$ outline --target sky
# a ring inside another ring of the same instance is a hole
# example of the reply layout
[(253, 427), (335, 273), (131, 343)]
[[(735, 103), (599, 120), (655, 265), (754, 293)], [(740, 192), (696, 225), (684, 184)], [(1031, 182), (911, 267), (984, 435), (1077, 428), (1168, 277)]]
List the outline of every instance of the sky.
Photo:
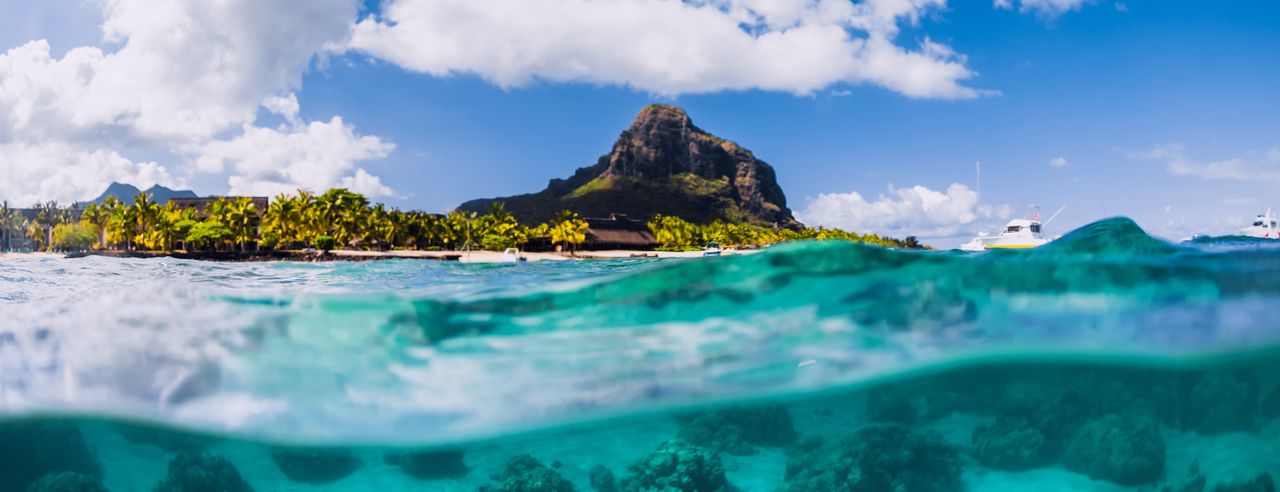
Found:
[(996, 0), (324, 0), (0, 0), (0, 198), (21, 206), (40, 200), (67, 202), (94, 198), (112, 181), (193, 189), (199, 193), (272, 195), (301, 188), (348, 187), (395, 207), (442, 212), (469, 199), (532, 192), (603, 155), (644, 105), (657, 102), (683, 106), (701, 129), (737, 142), (774, 166), (791, 208), (803, 223), (899, 236), (914, 235), (951, 247), (1040, 205), (1044, 219), (1066, 207), (1045, 229), (1053, 235), (1111, 215), (1130, 216), (1151, 233), (1166, 238), (1229, 233), (1272, 205), (1280, 205), (1280, 28), (1280, 3), (1270, 1)]

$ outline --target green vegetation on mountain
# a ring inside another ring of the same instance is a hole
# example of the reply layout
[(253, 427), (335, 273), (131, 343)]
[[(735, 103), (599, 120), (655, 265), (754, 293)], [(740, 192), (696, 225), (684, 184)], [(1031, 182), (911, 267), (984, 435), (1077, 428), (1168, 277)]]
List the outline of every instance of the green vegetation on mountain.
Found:
[(545, 190), (535, 193), (502, 198), (473, 200), (458, 207), (463, 211), (481, 212), (493, 203), (502, 202), (523, 223), (530, 224), (549, 220), (562, 210), (570, 210), (588, 217), (605, 217), (617, 213), (646, 221), (656, 215), (677, 216), (698, 224), (709, 224), (717, 220), (767, 227), (796, 229), (800, 227), (787, 207), (783, 191), (777, 183), (773, 168), (736, 144), (710, 134), (695, 126), (682, 108), (666, 105), (650, 105), (641, 111), (631, 126), (621, 134), (611, 151), (591, 166), (579, 169), (569, 179), (553, 179)]

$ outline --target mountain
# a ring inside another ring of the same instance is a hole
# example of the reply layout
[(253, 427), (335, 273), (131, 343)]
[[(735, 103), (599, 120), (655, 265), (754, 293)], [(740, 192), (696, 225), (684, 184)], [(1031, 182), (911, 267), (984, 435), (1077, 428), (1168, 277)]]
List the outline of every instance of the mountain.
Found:
[[(128, 184), (113, 182), (108, 187), (99, 197), (86, 203), (93, 203), (100, 204), (109, 196), (113, 196), (121, 202), (127, 205), (131, 205), (140, 190), (135, 186)], [(146, 191), (158, 205), (163, 205), (173, 198), (198, 198), (197, 194), (190, 190), (174, 190), (157, 184), (146, 190)]]
[(606, 217), (611, 213), (625, 214), (630, 217), (646, 220), (656, 214), (674, 215), (696, 223), (708, 223), (716, 219), (767, 226), (799, 227), (788, 207), (783, 191), (777, 183), (773, 168), (736, 143), (719, 138), (695, 126), (683, 108), (666, 105), (650, 105), (640, 112), (631, 126), (620, 134), (611, 151), (591, 166), (580, 168), (568, 179), (552, 179), (545, 190), (530, 194), (469, 201), (458, 207), (464, 211), (485, 212), (493, 201), (502, 202), (522, 223), (546, 222), (566, 208), (587, 217)]

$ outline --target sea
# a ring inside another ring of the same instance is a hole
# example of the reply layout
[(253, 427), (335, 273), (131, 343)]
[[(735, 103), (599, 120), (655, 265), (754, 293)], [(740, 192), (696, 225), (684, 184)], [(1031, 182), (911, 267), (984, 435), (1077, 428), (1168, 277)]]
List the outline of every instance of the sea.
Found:
[(1280, 471), (1280, 243), (1227, 236), (1176, 244), (1151, 237), (1128, 218), (1112, 218), (1084, 226), (1039, 249), (978, 253), (896, 250), (837, 241), (788, 243), (755, 254), (678, 260), (649, 258), (489, 265), (417, 260), (313, 263), (218, 263), (170, 259), (0, 259), (0, 492), (483, 491), (496, 492), (965, 491), (1268, 491)]

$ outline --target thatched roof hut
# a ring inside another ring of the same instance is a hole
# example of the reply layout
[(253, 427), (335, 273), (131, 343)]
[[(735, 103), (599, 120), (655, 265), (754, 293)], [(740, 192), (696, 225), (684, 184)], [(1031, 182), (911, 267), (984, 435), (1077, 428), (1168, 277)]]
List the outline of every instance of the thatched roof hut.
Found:
[(659, 245), (644, 221), (629, 218), (621, 214), (612, 214), (607, 218), (585, 218), (588, 227), (582, 249), (591, 250), (606, 250), (611, 249), (634, 250), (652, 250)]

